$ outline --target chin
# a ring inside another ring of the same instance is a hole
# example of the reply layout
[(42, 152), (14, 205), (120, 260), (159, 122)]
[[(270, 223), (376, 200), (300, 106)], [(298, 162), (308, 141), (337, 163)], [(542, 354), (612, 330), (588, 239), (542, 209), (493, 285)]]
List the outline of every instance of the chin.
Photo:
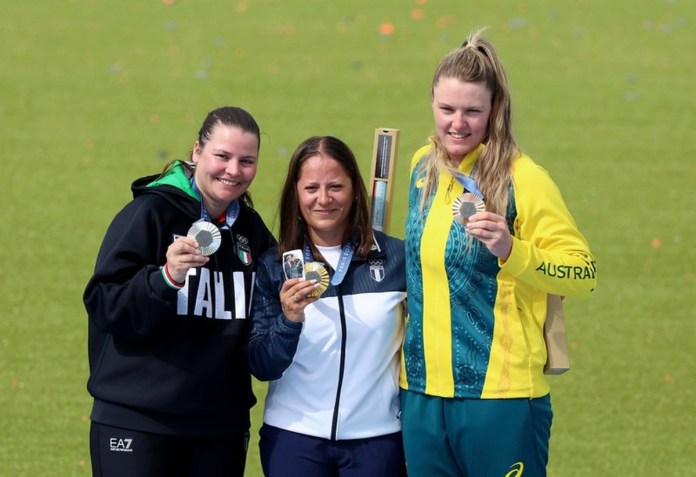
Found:
[(241, 196), (247, 189), (245, 187), (244, 189), (240, 188), (237, 188), (232, 190), (228, 189), (224, 190), (221, 194), (222, 197), (231, 198), (231, 200), (233, 200)]
[(455, 145), (457, 146), (452, 146), (445, 148), (450, 156), (453, 157), (463, 158), (467, 154), (475, 148), (469, 146)]

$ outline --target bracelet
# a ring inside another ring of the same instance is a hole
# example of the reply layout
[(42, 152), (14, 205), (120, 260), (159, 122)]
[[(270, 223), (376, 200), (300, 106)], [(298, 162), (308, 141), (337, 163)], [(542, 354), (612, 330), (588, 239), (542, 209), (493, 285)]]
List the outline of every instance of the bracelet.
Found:
[(178, 282), (173, 279), (170, 274), (168, 268), (167, 264), (165, 264), (165, 265), (162, 269), (162, 274), (164, 279), (168, 286), (172, 288), (179, 289), (183, 288), (185, 286), (185, 282)]

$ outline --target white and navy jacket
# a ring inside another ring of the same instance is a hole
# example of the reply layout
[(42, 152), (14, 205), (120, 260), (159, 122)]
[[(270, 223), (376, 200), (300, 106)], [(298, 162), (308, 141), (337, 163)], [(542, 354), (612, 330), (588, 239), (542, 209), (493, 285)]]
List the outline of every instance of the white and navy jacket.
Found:
[[(403, 241), (375, 231), (376, 247), (365, 260), (354, 255), (342, 284), (329, 286), (318, 301), (306, 307), (304, 323), (294, 323), (285, 319), (278, 296), (284, 279), (281, 262), (276, 249), (271, 249), (260, 258), (252, 307), (252, 328), (247, 354), (251, 371), (258, 379), (270, 381), (265, 403), (264, 423), (297, 433), (334, 440), (359, 439), (400, 432), (398, 375), (399, 371), (399, 352), (403, 337), (406, 291), (405, 262)], [(327, 266), (331, 277), (334, 271)]]

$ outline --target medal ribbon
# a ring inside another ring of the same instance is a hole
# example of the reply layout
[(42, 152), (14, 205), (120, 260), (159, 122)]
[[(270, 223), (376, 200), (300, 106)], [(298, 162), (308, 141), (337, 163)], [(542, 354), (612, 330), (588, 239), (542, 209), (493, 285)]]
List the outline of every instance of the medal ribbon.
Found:
[[(355, 250), (355, 245), (352, 239), (349, 239), (342, 247), (338, 263), (335, 271), (330, 283), (334, 286), (337, 286), (341, 284), (347, 272)], [(303, 252), (306, 264), (307, 263), (313, 260), (310, 249), (306, 241), (304, 242)]]
[[(218, 227), (222, 230), (230, 229), (239, 216), (240, 210), (239, 200), (234, 200), (227, 208), (225, 220), (225, 225)], [(201, 220), (207, 221), (217, 225), (211, 218), (206, 208), (199, 189), (195, 182), (195, 178), (192, 177), (190, 181), (193, 190), (201, 199)]]
[(467, 191), (477, 195), (483, 199), (485, 198), (483, 193), (480, 190), (475, 180), (475, 176), (478, 168), (478, 161), (473, 168), (470, 176), (465, 174), (461, 172), (457, 173), (454, 173), (454, 177)]

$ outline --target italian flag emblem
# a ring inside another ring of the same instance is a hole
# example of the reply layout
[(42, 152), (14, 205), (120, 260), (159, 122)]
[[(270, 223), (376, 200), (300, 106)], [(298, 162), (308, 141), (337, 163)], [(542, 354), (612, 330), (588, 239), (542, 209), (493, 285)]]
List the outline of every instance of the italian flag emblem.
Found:
[(243, 244), (239, 242), (237, 248), (238, 252), (238, 256), (242, 262), (246, 265), (249, 265), (251, 262), (251, 254), (248, 245)]

